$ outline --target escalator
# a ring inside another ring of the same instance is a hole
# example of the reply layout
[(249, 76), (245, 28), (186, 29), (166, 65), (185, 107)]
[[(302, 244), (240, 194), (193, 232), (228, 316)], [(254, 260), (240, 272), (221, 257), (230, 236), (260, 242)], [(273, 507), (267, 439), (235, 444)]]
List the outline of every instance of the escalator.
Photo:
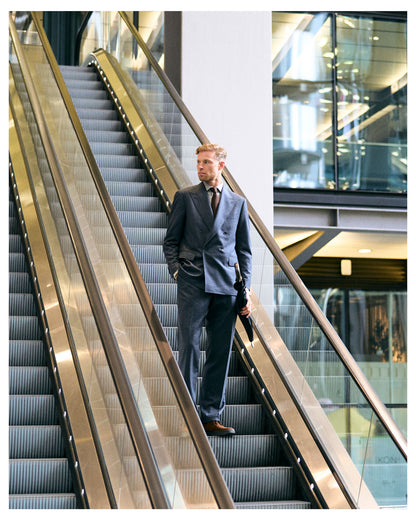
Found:
[(17, 210), (14, 201), (10, 195), (9, 206), (9, 459), (9, 508), (14, 509), (73, 509), (78, 507), (77, 497), (74, 488), (70, 468), (71, 463), (66, 455), (64, 437), (61, 428), (50, 375), (45, 354), (46, 348), (38, 315), (35, 296), (22, 238)]
[[(117, 112), (97, 74), (91, 68), (66, 66), (60, 68), (109, 193), (170, 344), (176, 357), (178, 352), (177, 331), (176, 283), (170, 278), (163, 255), (162, 244), (167, 225), (167, 215), (126, 131), (119, 120)], [(224, 423), (234, 425), (237, 433), (232, 439), (209, 437), (210, 442), (236, 506), (242, 508), (256, 507), (269, 508), (310, 508), (310, 503), (303, 495), (296, 481), (294, 470), (287, 461), (277, 435), (270, 424), (238, 359), (237, 351), (233, 351), (228, 379), (226, 399), (227, 404), (223, 416)], [(205, 360), (205, 333), (204, 332), (201, 347), (200, 368)]]
[[(54, 143), (56, 158), (48, 159), (54, 176), (44, 176), (48, 192), (56, 188), (59, 196), (51, 195), (49, 206), (54, 207), (59, 198), (70, 232), (59, 225), (58, 242), (64, 257), (71, 242), (76, 254), (66, 262), (68, 272), (77, 261), (81, 268), (67, 287), (79, 300), (78, 280), (83, 279), (93, 314), (80, 321), (85, 336), (95, 321), (97, 327), (88, 350), (77, 350), (80, 360), (91, 359), (94, 373), (100, 390), (107, 416), (101, 444), (103, 452), (110, 437), (113, 443), (109, 461), (117, 453), (122, 476), (108, 474), (111, 483), (125, 478), (126, 500), (113, 497), (113, 507), (351, 508), (378, 507), (371, 493), (383, 494), (375, 463), (378, 450), (388, 447), (404, 469), (405, 445), (386, 412), (338, 338), (250, 206), (254, 244), (254, 348), (250, 347), (238, 321), (230, 368), (224, 422), (234, 425), (238, 435), (228, 438), (206, 438), (176, 366), (176, 287), (168, 275), (162, 249), (169, 208), (175, 190), (192, 182), (195, 140), (206, 141), (188, 113), (186, 117), (195, 129), (188, 133), (183, 119), (176, 120), (177, 94), (161, 89), (151, 57), (142, 70), (120, 71), (118, 61), (104, 51), (93, 52), (86, 62), (92, 67), (61, 68), (64, 83), (34, 14), (35, 30), (25, 54), (38, 65), (31, 64), (31, 73), (40, 101), (42, 141)], [(336, 390), (348, 388), (348, 394), (340, 392), (337, 403), (348, 419), (351, 409), (365, 413), (378, 437), (371, 434), (357, 443), (350, 430), (335, 432), (318, 399), (328, 380)], [(139, 38), (121, 13), (119, 24), (126, 49), (132, 43), (135, 60)], [(278, 314), (303, 317), (295, 325), (291, 319), (274, 324), (271, 285), (277, 284), (279, 293)], [(224, 179), (235, 192), (240, 190), (228, 171)], [(100, 471), (112, 473), (105, 452)], [(325, 360), (324, 369), (317, 374), (317, 358)], [(125, 431), (133, 444), (125, 449)], [(93, 394), (87, 398), (92, 406), (97, 400)], [(169, 113), (167, 123), (164, 119), (165, 106)], [(205, 356), (202, 339), (201, 364)], [(371, 492), (366, 486), (370, 474)], [(88, 498), (93, 508), (93, 492)], [(135, 81), (142, 83), (138, 93)], [(136, 483), (142, 473), (144, 482)]]

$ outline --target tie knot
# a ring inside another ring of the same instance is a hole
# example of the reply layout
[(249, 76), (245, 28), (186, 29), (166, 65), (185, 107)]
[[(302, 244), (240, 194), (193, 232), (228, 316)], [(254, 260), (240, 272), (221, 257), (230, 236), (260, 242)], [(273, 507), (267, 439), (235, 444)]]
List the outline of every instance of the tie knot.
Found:
[(216, 193), (217, 193), (217, 188), (215, 187), (211, 187), (210, 190), (211, 192)]

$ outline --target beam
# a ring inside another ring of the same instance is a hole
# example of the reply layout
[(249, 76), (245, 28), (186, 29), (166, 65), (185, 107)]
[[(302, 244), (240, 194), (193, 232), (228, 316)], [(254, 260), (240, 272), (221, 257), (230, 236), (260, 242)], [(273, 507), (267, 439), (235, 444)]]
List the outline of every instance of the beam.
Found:
[(337, 228), (325, 231), (318, 231), (304, 239), (297, 242), (283, 249), (283, 252), (296, 270), (298, 269), (314, 255), (319, 250), (341, 232)]

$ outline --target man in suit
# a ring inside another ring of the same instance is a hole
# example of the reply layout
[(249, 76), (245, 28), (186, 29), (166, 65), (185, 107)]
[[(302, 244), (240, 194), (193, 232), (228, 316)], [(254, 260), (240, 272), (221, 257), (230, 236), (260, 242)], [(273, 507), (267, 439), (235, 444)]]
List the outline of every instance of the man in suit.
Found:
[[(206, 360), (203, 368), (199, 402), (201, 420), (208, 435), (231, 435), (235, 433), (234, 429), (221, 424), (220, 418), (225, 406), (225, 390), (236, 318), (235, 262), (238, 262), (247, 288), (251, 285), (251, 249), (249, 231), (249, 222), (246, 200), (233, 192), (222, 182), (222, 172), (225, 165), (226, 151), (220, 145), (206, 144), (197, 148), (197, 171), (201, 183), (178, 191), (175, 195), (164, 244), (164, 251), (170, 274), (177, 280), (178, 296), (178, 319), (179, 365), (192, 398), (196, 405), (196, 390), (200, 350), (201, 327), (206, 326), (208, 344), (206, 351)], [(247, 316), (251, 314), (251, 300), (248, 294), (248, 303), (240, 312)], [(216, 188), (218, 193), (212, 193), (210, 188)]]

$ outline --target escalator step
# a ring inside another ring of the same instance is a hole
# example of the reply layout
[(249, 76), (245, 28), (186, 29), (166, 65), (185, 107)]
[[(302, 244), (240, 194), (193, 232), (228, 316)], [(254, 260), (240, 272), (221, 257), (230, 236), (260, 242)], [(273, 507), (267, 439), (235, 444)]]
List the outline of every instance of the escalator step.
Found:
[(57, 424), (58, 420), (54, 397), (53, 395), (9, 395), (9, 426), (28, 425), (46, 425)]
[(117, 211), (131, 211), (160, 212), (161, 208), (161, 204), (159, 200), (155, 197), (150, 198), (150, 197), (113, 196), (112, 196), (112, 201), (114, 206)]
[(9, 395), (38, 395), (51, 393), (52, 389), (47, 366), (26, 367), (17, 367), (9, 367)]
[(55, 494), (33, 494), (17, 495), (19, 494), (9, 495), (9, 509), (77, 509), (76, 495), (72, 493), (57, 493)]
[(139, 268), (144, 280), (148, 283), (155, 283), (168, 284), (166, 283), (177, 284), (170, 275), (166, 263), (156, 264), (157, 263), (147, 264), (139, 264)]
[(163, 228), (126, 228), (125, 226), (124, 230), (128, 240), (131, 245), (160, 245), (167, 231)]
[(310, 503), (298, 500), (283, 500), (281, 501), (275, 501), (253, 502), (241, 502), (235, 503), (236, 509), (286, 509), (284, 510), (293, 509), (297, 510), (300, 509), (310, 509), (311, 507)]
[(67, 459), (59, 458), (53, 459), (9, 459), (9, 493), (14, 494), (56, 493), (69, 493), (72, 489), (71, 478)]
[(105, 156), (112, 155), (114, 156), (119, 155), (123, 155), (134, 156), (135, 151), (136, 149), (134, 145), (129, 142), (122, 142), (124, 143), (116, 142), (100, 142), (94, 141), (89, 143), (91, 148), (95, 156), (101, 155)]
[(20, 236), (15, 234), (9, 234), (9, 252), (12, 253), (24, 253), (24, 250), (22, 242)]
[(41, 340), (41, 330), (39, 324), (38, 317), (34, 316), (9, 316), (9, 338), (12, 340)]
[(142, 246), (132, 245), (131, 248), (137, 263), (154, 263), (159, 264), (164, 261), (164, 255), (163, 250), (161, 245), (150, 245)]
[(76, 107), (82, 106), (79, 104), (80, 100), (85, 99), (103, 99), (108, 100), (108, 96), (105, 90), (102, 89), (99, 81), (96, 80), (96, 78), (92, 78), (92, 81), (88, 79), (88, 94), (86, 93), (86, 89), (82, 87), (85, 86), (85, 79), (80, 81), (75, 80), (71, 80), (68, 86), (70, 87), (73, 94), (73, 99), (77, 99)]
[(245, 467), (268, 466), (275, 466), (279, 463), (280, 449), (280, 444), (276, 435), (270, 434), (262, 435), (236, 435), (229, 439), (218, 437), (208, 437), (209, 441), (214, 452), (220, 467)]
[(130, 141), (129, 135), (122, 131), (104, 130), (91, 130), (91, 129), (85, 132), (87, 137), (90, 144), (97, 143), (129, 143)]
[(104, 97), (95, 97), (101, 91), (97, 90), (93, 92), (93, 96), (86, 98), (76, 98), (74, 101), (74, 105), (76, 109), (107, 110), (111, 110), (112, 106), (112, 101)]
[(119, 131), (123, 128), (121, 122), (117, 119), (96, 119), (90, 118), (88, 119), (83, 119), (81, 122), (83, 128), (85, 132), (94, 131)]
[(96, 121), (98, 120), (111, 121), (115, 121), (119, 122), (117, 113), (113, 110), (105, 110), (89, 108), (78, 108), (77, 112), (79, 116), (82, 121), (88, 120), (92, 120)]
[(9, 217), (9, 234), (18, 234), (19, 232), (19, 223), (17, 217)]
[(176, 284), (168, 283), (170, 284), (157, 283), (159, 284), (149, 283), (148, 282), (147, 287), (150, 295), (154, 304), (176, 304), (177, 300), (177, 288)]
[(279, 467), (243, 468), (222, 468), (222, 473), (232, 496), (235, 502), (258, 502), (284, 500), (289, 500), (294, 496), (295, 488), (295, 484), (293, 472), (293, 468), (281, 466)]
[(251, 404), (245, 403), (243, 407), (241, 404), (227, 404), (222, 417), (223, 424), (232, 426), (235, 430), (237, 434), (244, 435), (248, 435), (263, 434), (266, 426), (266, 420), (261, 404)]
[(122, 211), (118, 213), (120, 221), (124, 227), (128, 228), (135, 227), (143, 227), (162, 228), (166, 229), (167, 225), (168, 218), (166, 214), (161, 212), (160, 213), (154, 212), (137, 212), (129, 211), (131, 212)]
[(110, 196), (122, 196), (145, 197), (154, 197), (154, 190), (151, 184), (147, 182), (139, 183), (141, 182), (113, 182), (107, 181), (106, 186)]
[(95, 156), (97, 163), (99, 167), (110, 168), (139, 168), (140, 166), (139, 158), (133, 155), (119, 156), (110, 155), (102, 154), (96, 154)]
[(59, 425), (40, 425), (36, 426), (13, 426), (9, 427), (9, 459), (36, 458), (62, 458), (64, 455), (64, 444), (61, 429)]
[(34, 298), (32, 294), (23, 294), (9, 293), (9, 314), (12, 316), (36, 316), (37, 314)]
[(20, 272), (9, 272), (9, 293), (32, 293), (32, 286), (30, 280), (29, 274)]
[(130, 169), (105, 168), (101, 168), (101, 173), (104, 181), (123, 182), (147, 182), (147, 175), (144, 169), (140, 168), (134, 169), (130, 168)]
[(15, 253), (11, 252), (10, 254), (9, 252), (9, 271), (12, 272), (26, 272), (27, 270), (25, 255), (22, 253)]
[(26, 366), (42, 366), (46, 364), (43, 342), (40, 340), (9, 340), (9, 366), (17, 366), (21, 367)]

